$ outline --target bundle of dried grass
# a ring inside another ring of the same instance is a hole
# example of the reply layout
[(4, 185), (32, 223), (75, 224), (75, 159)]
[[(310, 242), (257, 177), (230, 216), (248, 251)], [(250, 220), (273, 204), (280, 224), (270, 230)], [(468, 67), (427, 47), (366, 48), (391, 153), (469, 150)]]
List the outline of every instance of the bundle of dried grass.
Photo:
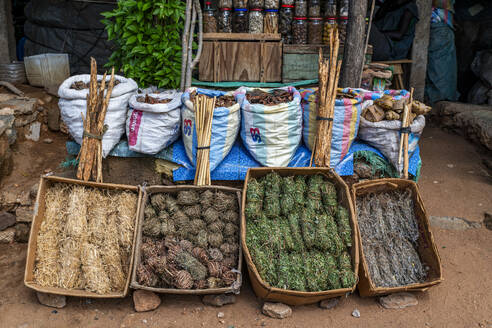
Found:
[(111, 292), (111, 282), (103, 264), (100, 251), (96, 245), (86, 242), (81, 245), (81, 249), (82, 271), (84, 275), (85, 281), (85, 289), (89, 291), (101, 294), (107, 294)]
[(116, 207), (118, 210), (118, 216), (117, 214), (118, 221), (119, 239), (119, 243), (123, 250), (129, 253), (133, 245), (133, 237), (135, 226), (135, 217), (137, 206), (137, 195), (132, 192), (121, 192), (116, 195)]
[(116, 211), (113, 211), (107, 218), (107, 226), (105, 242), (101, 249), (102, 259), (111, 284), (111, 290), (123, 290), (126, 282), (127, 270), (123, 270), (122, 263), (127, 263), (128, 256), (126, 251), (120, 252), (119, 244), (118, 221), (118, 216)]

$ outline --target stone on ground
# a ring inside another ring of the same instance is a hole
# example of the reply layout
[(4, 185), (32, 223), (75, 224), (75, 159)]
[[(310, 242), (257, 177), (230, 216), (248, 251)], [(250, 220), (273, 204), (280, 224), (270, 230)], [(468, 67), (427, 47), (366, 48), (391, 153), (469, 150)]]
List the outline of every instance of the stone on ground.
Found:
[(21, 223), (18, 223), (15, 227), (15, 234), (14, 239), (16, 242), (23, 243), (27, 243), (29, 240), (30, 230), (29, 225)]
[(351, 315), (356, 318), (360, 318), (361, 315), (359, 310), (358, 309), (354, 309)]
[(16, 210), (16, 218), (17, 222), (32, 222), (33, 218), (33, 212), (31, 208), (27, 207), (18, 207)]
[(2, 231), (12, 226), (16, 223), (16, 216), (8, 212), (3, 211), (5, 212), (0, 212), (0, 231)]
[(53, 294), (44, 293), (40, 292), (36, 292), (37, 297), (39, 302), (40, 303), (46, 306), (57, 308), (62, 308), (66, 306), (66, 296)]
[(292, 309), (288, 305), (281, 303), (277, 303), (265, 302), (262, 309), (262, 313), (270, 317), (278, 319), (282, 319), (290, 317), (292, 314)]
[(223, 294), (219, 295), (207, 295), (203, 297), (202, 302), (207, 305), (219, 307), (221, 307), (228, 304), (234, 304), (236, 300), (235, 295), (230, 295)]
[(389, 295), (384, 297), (379, 297), (379, 301), (382, 306), (387, 309), (402, 309), (404, 308), (418, 305), (418, 301), (416, 297), (411, 293), (405, 292), (400, 292), (402, 293), (397, 293)]
[(37, 183), (33, 185), (30, 190), (29, 196), (34, 199), (38, 196), (37, 195), (39, 187), (39, 183)]
[(443, 217), (431, 216), (430, 221), (431, 225), (438, 227), (442, 229), (451, 230), (460, 230), (460, 231), (469, 229), (480, 228), (481, 224), (478, 222), (473, 222), (463, 218), (455, 217)]
[(159, 307), (161, 303), (161, 298), (156, 294), (150, 291), (142, 290), (136, 290), (133, 294), (134, 307), (136, 312), (142, 312), (151, 311)]
[(329, 309), (333, 308), (339, 303), (340, 299), (338, 296), (337, 298), (333, 298), (321, 301), (319, 304), (319, 307), (323, 309)]

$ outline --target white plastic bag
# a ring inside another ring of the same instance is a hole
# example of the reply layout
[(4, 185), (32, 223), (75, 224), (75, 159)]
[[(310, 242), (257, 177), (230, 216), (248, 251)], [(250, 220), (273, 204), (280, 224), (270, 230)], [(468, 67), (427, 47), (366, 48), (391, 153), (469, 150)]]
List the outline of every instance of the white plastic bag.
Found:
[(149, 104), (137, 101), (138, 97), (145, 97), (145, 95), (134, 95), (130, 98), (128, 116), (127, 114), (126, 128), (129, 150), (152, 155), (157, 153), (174, 142), (179, 137), (180, 127), (180, 119), (181, 93), (175, 92), (164, 92), (161, 94), (149, 94), (150, 97), (161, 99), (172, 99), (169, 103), (163, 104)]
[[(102, 139), (102, 151), (104, 159), (108, 155), (112, 148), (120, 141), (121, 137), (125, 132), (125, 124), (129, 98), (137, 91), (137, 85), (134, 80), (115, 75), (115, 80), (121, 82), (113, 88), (104, 123), (108, 127)], [(89, 88), (81, 90), (71, 89), (71, 86), (74, 82), (81, 81), (87, 84), (90, 80), (90, 74), (72, 76), (65, 80), (59, 87), (58, 94), (60, 98), (59, 103), (61, 118), (67, 126), (70, 133), (77, 143), (82, 144), (83, 134), (83, 125), (82, 116), (86, 116), (87, 103), (86, 98), (89, 92)], [(102, 79), (103, 75), (98, 75), (98, 80)], [(108, 75), (107, 80), (111, 78)]]

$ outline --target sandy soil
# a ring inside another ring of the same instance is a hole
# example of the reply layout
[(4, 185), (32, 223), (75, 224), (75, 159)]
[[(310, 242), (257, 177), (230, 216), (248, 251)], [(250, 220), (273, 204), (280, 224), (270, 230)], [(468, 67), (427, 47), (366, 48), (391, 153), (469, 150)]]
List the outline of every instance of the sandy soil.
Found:
[[(247, 279), (244, 284), (236, 303), (219, 309), (203, 305), (198, 296), (163, 296), (161, 306), (153, 312), (135, 313), (130, 296), (121, 300), (96, 300), (69, 298), (67, 306), (63, 309), (55, 310), (39, 304), (33, 291), (23, 286), (24, 263), (27, 245), (23, 244), (0, 245), (0, 327), (185, 327), (252, 327), (256, 326), (279, 327), (492, 327), (492, 232), (483, 228), (464, 231), (451, 231), (434, 228), (433, 230), (442, 260), (445, 282), (425, 292), (417, 294), (419, 305), (402, 310), (387, 310), (382, 308), (375, 298), (360, 298), (357, 293), (343, 299), (335, 309), (323, 310), (316, 305), (296, 307), (292, 317), (281, 321), (265, 317), (261, 313), (262, 302), (256, 298)], [(420, 184), (422, 195), (430, 215), (463, 217), (475, 221), (482, 221), (484, 211), (492, 211), (492, 181), (481, 164), (481, 155), (474, 146), (457, 136), (450, 135), (434, 128), (427, 128), (422, 142), (423, 172)], [(64, 138), (58, 135), (50, 145), (43, 144), (41, 151), (37, 146), (21, 144), (15, 157), (16, 172), (3, 182), (3, 188), (30, 188), (45, 168), (55, 169), (65, 156), (62, 150)], [(362, 316), (356, 319), (350, 315), (357, 307)], [(225, 323), (219, 323), (217, 312), (223, 312)]]

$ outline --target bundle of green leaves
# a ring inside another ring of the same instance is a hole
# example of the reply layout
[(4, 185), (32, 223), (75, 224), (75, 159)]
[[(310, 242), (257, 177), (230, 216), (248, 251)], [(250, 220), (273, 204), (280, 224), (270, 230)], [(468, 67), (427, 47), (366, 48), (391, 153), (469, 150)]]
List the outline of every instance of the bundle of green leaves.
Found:
[(352, 261), (348, 251), (352, 245), (352, 234), (348, 211), (338, 203), (336, 186), (322, 175), (281, 177), (275, 172), (260, 178), (251, 180), (246, 191), (247, 200), (245, 209), (247, 221), (246, 242), (254, 263), (262, 279), (270, 285), (282, 289), (312, 292), (353, 287), (356, 282), (355, 274), (352, 268)]
[(180, 82), (181, 68), (181, 34), (184, 26), (185, 2), (178, 0), (119, 0), (114, 11), (102, 13), (109, 40), (113, 40), (116, 44), (107, 66), (114, 66), (117, 70), (121, 70), (126, 77), (135, 79), (140, 86), (144, 87), (152, 85), (167, 88), (177, 88)]

